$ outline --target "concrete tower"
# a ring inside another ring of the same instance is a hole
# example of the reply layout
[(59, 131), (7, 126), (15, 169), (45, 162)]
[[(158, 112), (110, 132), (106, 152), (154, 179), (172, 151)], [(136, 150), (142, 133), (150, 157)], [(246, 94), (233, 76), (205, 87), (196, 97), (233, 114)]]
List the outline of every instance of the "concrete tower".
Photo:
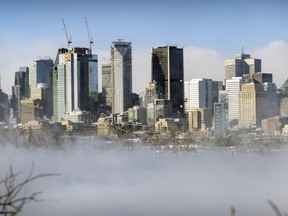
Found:
[(126, 42), (122, 40), (118, 40), (111, 43), (111, 84), (112, 106), (112, 113), (122, 113), (132, 107), (132, 102), (131, 98), (132, 92), (132, 49), (131, 42)]

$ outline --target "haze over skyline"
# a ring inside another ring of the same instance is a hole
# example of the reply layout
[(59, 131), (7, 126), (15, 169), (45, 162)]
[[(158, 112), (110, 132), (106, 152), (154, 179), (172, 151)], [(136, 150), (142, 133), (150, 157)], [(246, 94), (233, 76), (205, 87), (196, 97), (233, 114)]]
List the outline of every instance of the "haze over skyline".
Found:
[(2, 11), (0, 15), (1, 20), (0, 49), (0, 69), (3, 91), (10, 94), (14, 79), (14, 75), (21, 65), (31, 67), (34, 58), (49, 56), (54, 60), (58, 48), (67, 46), (66, 37), (62, 27), (62, 18), (65, 20), (68, 32), (72, 37), (72, 46), (88, 47), (88, 38), (84, 18), (87, 17), (91, 34), (94, 39), (93, 52), (99, 55), (99, 81), (101, 81), (101, 63), (107, 63), (110, 56), (110, 43), (120, 38), (132, 42), (133, 68), (133, 90), (137, 93), (143, 91), (150, 80), (151, 70), (151, 48), (169, 44), (184, 47), (184, 76), (186, 81), (195, 78), (211, 78), (219, 81), (224, 80), (224, 61), (228, 58), (233, 58), (235, 54), (241, 52), (242, 48), (253, 57), (262, 59), (262, 71), (272, 73), (274, 80), (278, 87), (288, 78), (288, 30), (286, 22), (288, 18), (287, 10), (288, 4), (285, 0), (267, 1), (256, 0), (252, 2), (247, 0), (231, 2), (227, 0), (217, 1), (208, 0), (204, 1), (188, 1), (181, 0), (176, 2), (160, 0), (136, 1), (129, 0), (119, 1), (98, 1), (86, 0), (79, 2), (57, 1), (53, 0), (47, 1), (33, 1), (25, 2), (17, 0), (0, 3)]

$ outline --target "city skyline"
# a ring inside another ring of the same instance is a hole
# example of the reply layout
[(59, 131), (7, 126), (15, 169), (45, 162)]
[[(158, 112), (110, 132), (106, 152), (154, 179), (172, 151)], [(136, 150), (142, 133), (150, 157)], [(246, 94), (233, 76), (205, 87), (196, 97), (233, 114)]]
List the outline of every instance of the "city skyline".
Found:
[[(251, 2), (245, 1), (229, 3), (226, 1), (205, 1), (201, 2), (191, 1), (178, 1), (177, 4), (170, 1), (150, 1), (140, 2), (126, 1), (122, 2), (112, 1), (103, 2), (91, 1), (86, 1), (79, 3), (73, 3), (51, 1), (47, 2), (35, 1), (23, 2), (17, 0), (6, 2), (1, 2), (0, 5), (3, 10), (1, 17), (2, 34), (0, 36), (0, 69), (3, 91), (11, 95), (11, 87), (13, 83), (13, 76), (20, 66), (32, 66), (33, 60), (41, 56), (50, 56), (54, 61), (58, 48), (66, 47), (67, 43), (61, 22), (62, 18), (65, 20), (68, 32), (72, 39), (72, 47), (88, 47), (89, 45), (84, 17), (87, 17), (91, 34), (94, 39), (93, 52), (99, 56), (98, 72), (103, 63), (107, 63), (110, 56), (109, 50), (111, 41), (121, 38), (127, 41), (131, 41), (133, 45), (133, 92), (139, 93), (144, 90), (151, 77), (151, 47), (170, 45), (176, 45), (184, 48), (184, 80), (190, 80), (194, 78), (209, 78), (216, 80), (223, 81), (225, 76), (224, 63), (225, 59), (231, 58), (237, 53), (241, 53), (242, 48), (254, 58), (262, 59), (262, 72), (273, 73), (274, 82), (279, 86), (285, 81), (288, 68), (287, 58), (288, 54), (288, 32), (285, 21), (288, 17), (287, 12), (288, 4), (284, 1), (255, 1)], [(99, 82), (101, 82), (101, 76), (99, 72)]]

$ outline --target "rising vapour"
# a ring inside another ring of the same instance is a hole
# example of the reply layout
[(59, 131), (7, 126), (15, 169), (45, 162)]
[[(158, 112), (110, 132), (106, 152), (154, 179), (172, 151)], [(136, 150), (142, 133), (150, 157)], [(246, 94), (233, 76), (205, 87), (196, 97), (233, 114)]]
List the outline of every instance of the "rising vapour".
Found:
[(34, 174), (49, 173), (60, 173), (62, 176), (55, 176), (39, 179), (30, 184), (26, 190), (44, 192), (39, 196), (45, 201), (34, 203), (29, 203), (20, 215), (26, 216), (31, 215), (52, 216), (90, 215), (107, 216), (156, 216), (195, 215), (199, 216), (216, 215), (230, 215), (230, 207), (234, 206), (239, 216), (259, 215), (263, 216), (274, 215), (272, 208), (266, 203), (269, 198), (282, 210), (287, 212), (288, 189), (287, 185), (288, 179), (287, 169), (288, 159), (287, 151), (264, 153), (257, 152), (253, 153), (241, 152), (234, 154), (226, 150), (208, 150), (185, 153), (186, 152), (164, 152), (156, 154), (152, 147), (136, 146), (132, 148), (116, 142), (113, 146), (103, 141), (94, 139), (79, 142), (69, 143), (61, 149), (52, 149), (32, 148), (26, 149), (7, 145), (1, 147), (0, 156), (1, 179), (7, 173), (10, 163), (15, 172), (21, 172), (19, 178), (24, 177), (30, 170), (32, 162), (34, 165)]

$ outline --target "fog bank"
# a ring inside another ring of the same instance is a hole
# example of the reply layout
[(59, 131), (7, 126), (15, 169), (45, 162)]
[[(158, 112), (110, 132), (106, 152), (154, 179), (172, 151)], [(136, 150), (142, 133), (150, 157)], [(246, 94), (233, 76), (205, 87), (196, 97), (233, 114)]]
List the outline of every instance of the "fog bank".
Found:
[(106, 148), (102, 140), (94, 140), (67, 144), (62, 150), (38, 149), (25, 149), (13, 147), (8, 145), (0, 147), (0, 174), (3, 179), (11, 163), (16, 172), (21, 171), (23, 178), (29, 171), (33, 161), (35, 165), (34, 174), (47, 173), (58, 173), (62, 175), (40, 179), (31, 184), (26, 190), (33, 191), (43, 191), (40, 197), (46, 200), (43, 202), (31, 203), (27, 205), (21, 215), (26, 216), (34, 215), (49, 216), (88, 215), (111, 216), (154, 216), (195, 215), (199, 216), (216, 215), (230, 215), (230, 208), (232, 204), (236, 209), (238, 215), (252, 216), (257, 215), (266, 216), (275, 214), (267, 202), (268, 198), (274, 201), (283, 212), (288, 210), (287, 204), (288, 196), (288, 175), (287, 171), (288, 157), (288, 151), (268, 153), (240, 153), (233, 154), (225, 150), (209, 150), (201, 152), (183, 154), (168, 152), (157, 154), (149, 147), (136, 147), (132, 150), (121, 146), (117, 148)]

